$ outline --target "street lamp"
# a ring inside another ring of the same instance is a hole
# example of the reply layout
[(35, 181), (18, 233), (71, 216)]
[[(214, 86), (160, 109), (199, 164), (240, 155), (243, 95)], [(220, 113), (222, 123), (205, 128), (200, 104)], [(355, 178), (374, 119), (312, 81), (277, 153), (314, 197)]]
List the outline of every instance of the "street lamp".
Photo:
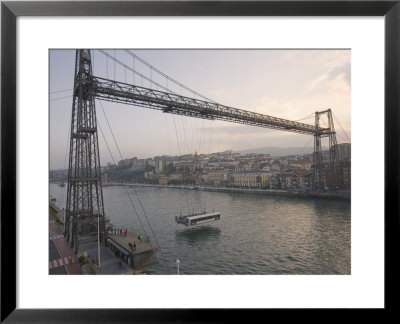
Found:
[(178, 258), (176, 261), (177, 270), (177, 274), (179, 275), (179, 271), (180, 261)]

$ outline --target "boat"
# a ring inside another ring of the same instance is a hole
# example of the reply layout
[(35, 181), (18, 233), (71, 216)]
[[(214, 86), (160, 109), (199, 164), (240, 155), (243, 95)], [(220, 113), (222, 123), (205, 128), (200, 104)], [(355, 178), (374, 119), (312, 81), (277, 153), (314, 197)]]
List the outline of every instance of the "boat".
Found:
[(186, 226), (190, 226), (207, 223), (213, 221), (219, 220), (220, 218), (220, 213), (218, 212), (206, 213), (208, 212), (203, 212), (201, 213), (193, 214), (182, 216), (183, 215), (175, 216), (175, 221), (177, 224), (181, 224)]
[(60, 187), (64, 187), (65, 185), (66, 184), (62, 181), (58, 186)]

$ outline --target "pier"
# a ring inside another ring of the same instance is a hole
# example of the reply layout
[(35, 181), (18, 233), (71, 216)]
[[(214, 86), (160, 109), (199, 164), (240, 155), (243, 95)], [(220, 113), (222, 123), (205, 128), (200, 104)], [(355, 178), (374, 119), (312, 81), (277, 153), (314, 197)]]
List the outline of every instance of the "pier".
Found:
[[(61, 254), (55, 253), (53, 259), (49, 260), (49, 274), (59, 274), (63, 273), (74, 274), (142, 274), (145, 268), (158, 262), (154, 253), (158, 251), (151, 243), (148, 238), (144, 237), (132, 232), (124, 234), (119, 228), (112, 228), (112, 224), (107, 224), (108, 230), (107, 243), (101, 242), (98, 245), (97, 236), (91, 236), (81, 237), (80, 242), (80, 251), (76, 256), (63, 236), (64, 228), (64, 209), (58, 206), (54, 197), (49, 197), (50, 215), (50, 242), (56, 244), (58, 252), (64, 252)], [(84, 257), (85, 261), (83, 264), (79, 265), (78, 259)], [(99, 267), (98, 255), (100, 252), (101, 266)], [(69, 256), (72, 256), (71, 261)], [(62, 246), (64, 250), (59, 247)]]
[(152, 257), (157, 250), (150, 242), (147, 238), (144, 238), (139, 235), (135, 233), (125, 233), (115, 229), (111, 230), (112, 234), (109, 233), (107, 237), (107, 244), (110, 249), (115, 255), (116, 257), (120, 258), (129, 266), (133, 269), (138, 270), (150, 265), (155, 262)]

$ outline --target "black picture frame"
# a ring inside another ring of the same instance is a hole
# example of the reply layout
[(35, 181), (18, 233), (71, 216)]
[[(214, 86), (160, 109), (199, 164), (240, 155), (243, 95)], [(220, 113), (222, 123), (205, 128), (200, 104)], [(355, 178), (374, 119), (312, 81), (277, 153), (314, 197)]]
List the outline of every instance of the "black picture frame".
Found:
[(396, 296), (399, 281), (395, 262), (398, 257), (398, 241), (400, 225), (399, 216), (400, 197), (398, 188), (399, 178), (399, 134), (400, 118), (399, 114), (400, 94), (400, 0), (395, 1), (149, 1), (128, 1), (122, 2), (104, 1), (96, 2), (86, 1), (5, 1), (1, 3), (1, 321), (8, 323), (82, 323), (133, 322), (137, 323), (150, 322), (232, 322), (238, 320), (237, 311), (256, 319), (260, 310), (234, 310), (220, 309), (208, 310), (184, 309), (99, 309), (16, 309), (16, 302), (16, 222), (17, 198), (16, 173), (17, 168), (16, 81), (17, 36), (16, 19), (20, 16), (385, 16), (385, 185), (385, 311), (396, 310)]

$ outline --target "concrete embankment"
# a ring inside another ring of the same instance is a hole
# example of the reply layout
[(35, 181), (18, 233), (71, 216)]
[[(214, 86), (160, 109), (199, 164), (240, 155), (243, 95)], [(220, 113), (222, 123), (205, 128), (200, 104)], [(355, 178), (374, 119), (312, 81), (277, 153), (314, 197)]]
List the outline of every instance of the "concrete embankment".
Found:
[(124, 186), (147, 187), (151, 187), (175, 189), (198, 190), (216, 192), (236, 193), (253, 194), (267, 195), (276, 196), (295, 197), (302, 198), (315, 198), (344, 200), (351, 201), (351, 191), (322, 192), (320, 193), (307, 190), (294, 190), (260, 189), (247, 189), (241, 188), (219, 187), (210, 187), (188, 186), (179, 186), (165, 185), (149, 184), (127, 183), (111, 183), (107, 186)]
[[(208, 191), (229, 192), (238, 192), (248, 194), (258, 194), (265, 195), (284, 196), (290, 197), (311, 198), (327, 198), (332, 199), (351, 200), (350, 192), (332, 192), (316, 193), (304, 191), (299, 191), (271, 190), (247, 189), (225, 188), (207, 188), (203, 189)], [(202, 188), (199, 190), (203, 190)]]

